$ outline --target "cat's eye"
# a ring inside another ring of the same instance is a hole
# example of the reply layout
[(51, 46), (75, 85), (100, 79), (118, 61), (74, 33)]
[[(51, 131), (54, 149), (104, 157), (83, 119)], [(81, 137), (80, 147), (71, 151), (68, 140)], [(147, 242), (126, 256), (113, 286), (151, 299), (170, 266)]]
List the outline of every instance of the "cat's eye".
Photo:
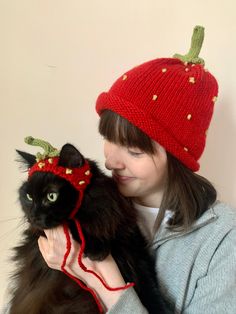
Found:
[(31, 195), (27, 193), (26, 195), (28, 200), (30, 201), (34, 200), (33, 199)]
[(59, 194), (55, 192), (51, 192), (47, 194), (47, 199), (51, 202), (55, 202), (57, 199)]

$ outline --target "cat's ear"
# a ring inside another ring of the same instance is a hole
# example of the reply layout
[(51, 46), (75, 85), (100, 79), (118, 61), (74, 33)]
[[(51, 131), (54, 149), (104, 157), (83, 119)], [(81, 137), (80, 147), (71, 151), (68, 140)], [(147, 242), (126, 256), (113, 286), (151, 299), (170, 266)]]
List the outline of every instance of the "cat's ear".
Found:
[(60, 152), (60, 154), (58, 164), (59, 165), (64, 167), (73, 168), (81, 167), (84, 163), (85, 161), (83, 156), (82, 155), (73, 145), (69, 144), (65, 144), (62, 148)]
[(17, 154), (22, 158), (17, 160), (18, 161), (22, 163), (28, 168), (32, 167), (36, 162), (36, 157), (33, 155), (22, 151), (16, 150)]

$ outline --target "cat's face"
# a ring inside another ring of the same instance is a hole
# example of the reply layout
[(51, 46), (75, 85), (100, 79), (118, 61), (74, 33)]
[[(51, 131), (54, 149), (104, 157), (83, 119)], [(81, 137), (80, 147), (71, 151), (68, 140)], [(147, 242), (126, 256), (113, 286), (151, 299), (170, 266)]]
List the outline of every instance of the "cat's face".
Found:
[(36, 228), (43, 229), (51, 228), (61, 224), (66, 220), (68, 220), (70, 214), (75, 207), (78, 196), (78, 192), (72, 187), (70, 183), (65, 180), (50, 173), (34, 173), (30, 178), (30, 179), (23, 184), (20, 189), (20, 202), (23, 210), (30, 224)]
[[(68, 219), (75, 207), (78, 199), (78, 192), (67, 180), (48, 172), (34, 172), (29, 178), (19, 189), (19, 195), (21, 206), (30, 224), (34, 227), (41, 229), (46, 229), (54, 227), (61, 224)], [(59, 158), (59, 162), (60, 166), (73, 168), (82, 166), (84, 162), (83, 156), (80, 153), (75, 147), (69, 144), (65, 144), (62, 149)], [(23, 162), (27, 164), (27, 167), (31, 168), (36, 161), (34, 156), (26, 153), (18, 151), (18, 152), (23, 158)]]

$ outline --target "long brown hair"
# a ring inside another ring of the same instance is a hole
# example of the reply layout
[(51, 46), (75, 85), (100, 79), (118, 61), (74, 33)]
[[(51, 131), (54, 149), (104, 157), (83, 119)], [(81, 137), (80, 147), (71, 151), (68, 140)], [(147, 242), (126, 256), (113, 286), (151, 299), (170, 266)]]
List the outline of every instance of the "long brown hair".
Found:
[[(193, 172), (167, 151), (168, 169), (168, 177), (166, 186), (158, 215), (155, 224), (156, 231), (160, 226), (165, 215), (165, 211), (168, 209), (173, 211), (173, 217), (168, 221), (169, 228), (177, 231), (186, 230), (216, 201), (217, 193), (212, 184), (205, 178)], [(99, 125), (99, 131), (102, 136), (111, 142), (130, 147), (137, 147), (148, 154), (153, 155), (156, 151), (153, 141), (143, 132), (141, 130), (119, 115), (109, 110), (105, 110), (101, 115)]]

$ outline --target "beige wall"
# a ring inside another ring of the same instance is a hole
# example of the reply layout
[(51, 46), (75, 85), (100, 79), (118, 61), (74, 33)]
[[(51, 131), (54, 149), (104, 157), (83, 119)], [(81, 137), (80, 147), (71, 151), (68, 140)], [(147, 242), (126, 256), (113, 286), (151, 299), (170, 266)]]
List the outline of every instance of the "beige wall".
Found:
[[(1, 168), (0, 253), (0, 309), (3, 302), (3, 298), (12, 264), (7, 260), (10, 254), (9, 249), (19, 238), (19, 232), (24, 224), (20, 218), (21, 214), (17, 200), (17, 189), (24, 176), (19, 170), (14, 149), (30, 150), (23, 142), (23, 138), (28, 135), (47, 139), (59, 147), (67, 141), (74, 143), (89, 157), (97, 159), (103, 164), (102, 142), (97, 132), (97, 117), (94, 111), (94, 103), (99, 92), (107, 89), (114, 80), (124, 71), (144, 61), (158, 57), (170, 57), (176, 52), (183, 53), (188, 51), (193, 26), (198, 24), (206, 26), (206, 36), (202, 56), (206, 61), (207, 66), (219, 80), (220, 94), (208, 139), (208, 145), (201, 161), (201, 174), (208, 177), (218, 188), (221, 199), (236, 206), (236, 147), (235, 143), (236, 133), (236, 69), (235, 65), (236, 47), (235, 37), (236, 31), (236, 5), (234, 0), (200, 0), (196, 1), (186, 0), (181, 1), (167, 0), (163, 1), (151, 0), (95, 0), (91, 1), (69, 0), (0, 0), (0, 117), (1, 151), (0, 160)], [(34, 154), (36, 149), (30, 149)]]

